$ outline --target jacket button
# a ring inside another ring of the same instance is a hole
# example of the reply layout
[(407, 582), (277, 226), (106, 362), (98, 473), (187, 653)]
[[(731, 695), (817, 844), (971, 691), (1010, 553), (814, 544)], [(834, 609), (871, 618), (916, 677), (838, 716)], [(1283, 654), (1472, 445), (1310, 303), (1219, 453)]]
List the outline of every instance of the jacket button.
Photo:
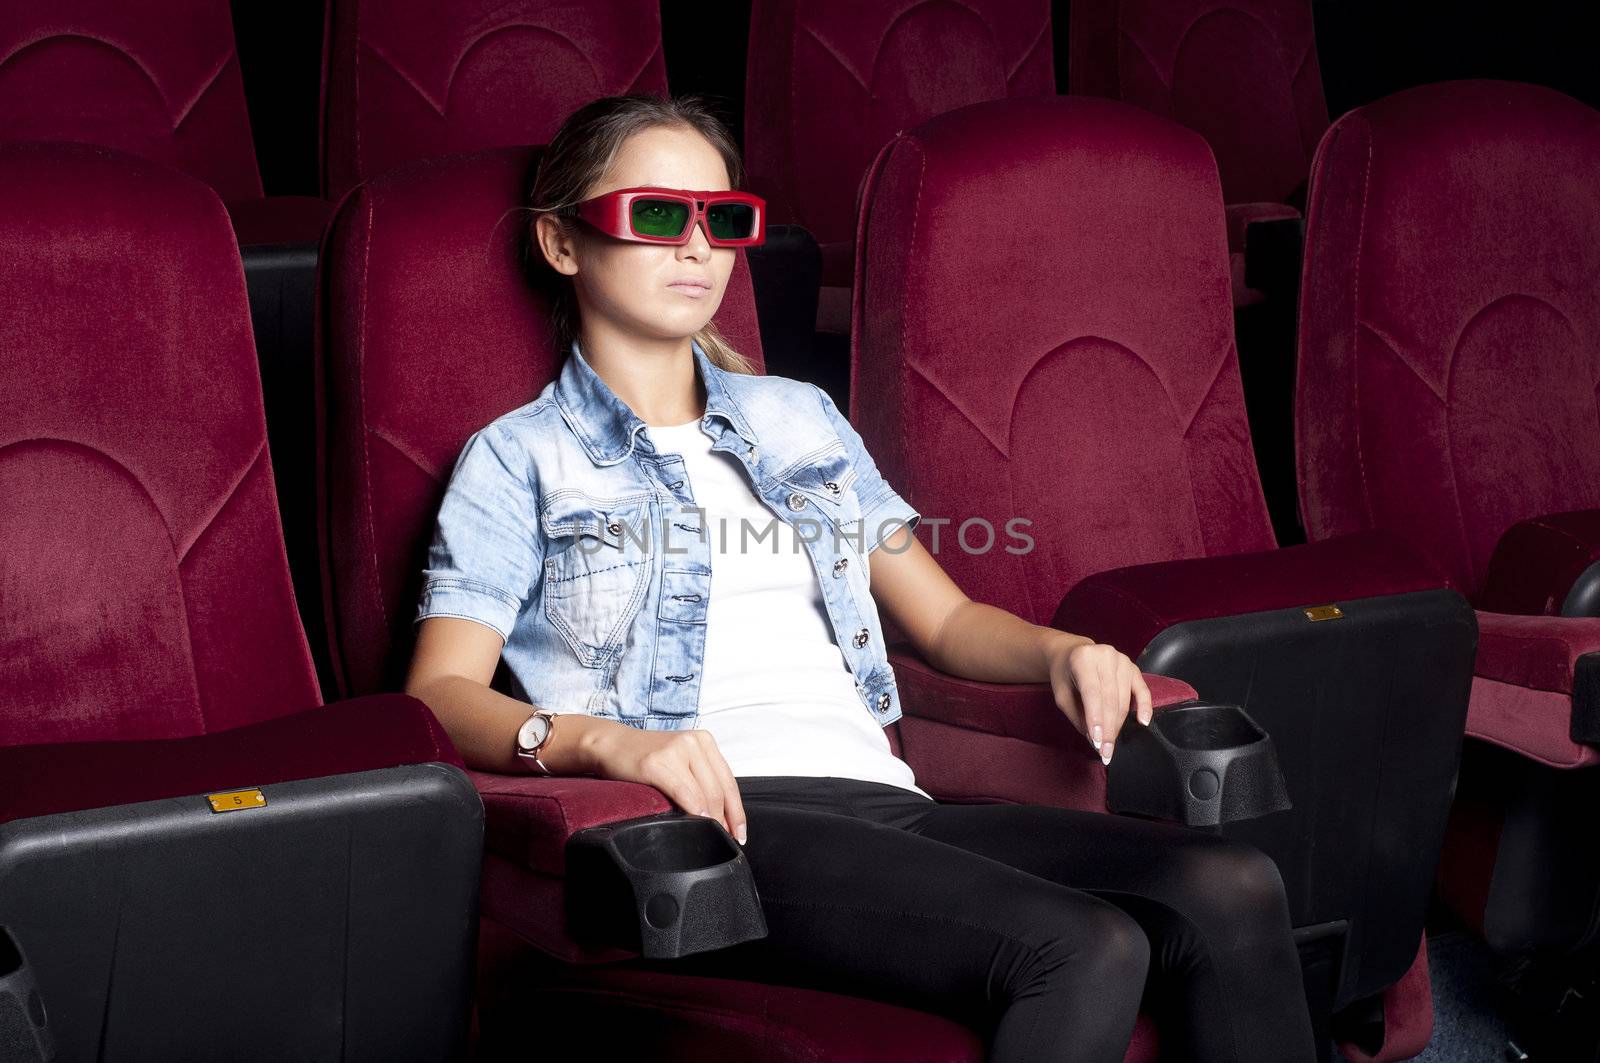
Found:
[(752, 461), (756, 459), (758, 451), (755, 446), (751, 446), (747, 452), (747, 457)]
[(885, 711), (890, 707), (891, 701), (891, 697), (887, 692), (880, 694), (877, 704), (879, 711)]
[(848, 558), (841, 558), (835, 562), (832, 572), (835, 577), (840, 576), (846, 569), (848, 565)]
[(863, 647), (869, 640), (869, 634), (868, 629), (863, 628), (856, 633), (853, 639), (853, 645), (857, 648)]
[(608, 531), (612, 536), (620, 535), (622, 531), (622, 525), (618, 522), (610, 522), (607, 526)]
[(804, 509), (806, 502), (805, 496), (800, 493), (796, 492), (790, 494), (786, 500), (786, 504), (789, 509), (793, 511), (798, 511)]
[(824, 486), (832, 493), (836, 494), (839, 493), (840, 489), (837, 483), (833, 481), (826, 481)]

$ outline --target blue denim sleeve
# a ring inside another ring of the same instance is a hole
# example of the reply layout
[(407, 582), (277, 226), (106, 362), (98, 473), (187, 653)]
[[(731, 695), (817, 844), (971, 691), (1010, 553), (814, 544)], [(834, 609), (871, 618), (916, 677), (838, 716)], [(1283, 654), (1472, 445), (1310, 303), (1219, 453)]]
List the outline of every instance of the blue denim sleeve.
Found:
[(490, 627), (507, 640), (543, 565), (544, 544), (538, 514), (538, 491), (527, 450), (501, 426), (492, 424), (470, 437), (458, 458), (441, 507), (429, 550), (416, 622), (431, 616), (448, 616), (473, 620)]
[(863, 535), (867, 544), (865, 552), (869, 554), (903, 523), (914, 529), (922, 516), (900, 496), (882, 476), (859, 434), (839, 410), (827, 392), (814, 384), (810, 384), (819, 397), (828, 420), (846, 445), (848, 457), (856, 473), (855, 490), (861, 501)]

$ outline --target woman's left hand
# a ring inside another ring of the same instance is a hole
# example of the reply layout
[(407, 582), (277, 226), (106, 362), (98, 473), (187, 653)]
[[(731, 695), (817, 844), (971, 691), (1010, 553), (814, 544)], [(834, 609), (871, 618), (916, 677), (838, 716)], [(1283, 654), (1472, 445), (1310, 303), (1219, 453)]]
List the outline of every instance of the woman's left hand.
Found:
[(1088, 739), (1104, 763), (1109, 765), (1117, 737), (1131, 708), (1135, 706), (1140, 724), (1149, 725), (1153, 714), (1151, 694), (1137, 666), (1125, 655), (1109, 645), (1088, 643), (1050, 652), (1050, 678), (1057, 705)]

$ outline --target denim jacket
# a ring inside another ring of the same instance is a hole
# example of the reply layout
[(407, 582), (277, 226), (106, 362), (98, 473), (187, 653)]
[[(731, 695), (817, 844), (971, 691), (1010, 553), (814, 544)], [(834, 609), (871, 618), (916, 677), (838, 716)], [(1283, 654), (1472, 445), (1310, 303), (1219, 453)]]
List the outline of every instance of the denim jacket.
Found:
[[(470, 438), (457, 460), (431, 542), (417, 618), (452, 615), (484, 623), (506, 639), (503, 656), (513, 679), (513, 695), (554, 712), (584, 712), (651, 730), (689, 730), (697, 720), (713, 549), (680, 456), (656, 451), (645, 424), (600, 378), (575, 344), (559, 375), (531, 402), (495, 420)], [(754, 490), (776, 517), (793, 526), (809, 552), (831, 627), (866, 711), (882, 726), (901, 717), (899, 695), (869, 585), (868, 554), (902, 523), (915, 527), (921, 517), (881, 477), (862, 440), (825, 392), (813, 384), (779, 376), (757, 376), (721, 371), (695, 343), (694, 358), (708, 398), (700, 426), (715, 450), (732, 454), (746, 470)]]

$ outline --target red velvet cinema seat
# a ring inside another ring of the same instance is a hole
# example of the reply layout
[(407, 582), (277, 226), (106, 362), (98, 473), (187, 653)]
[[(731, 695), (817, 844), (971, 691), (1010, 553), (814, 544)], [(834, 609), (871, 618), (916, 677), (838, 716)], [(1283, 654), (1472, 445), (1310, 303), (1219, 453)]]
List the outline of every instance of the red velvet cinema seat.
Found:
[[(527, 151), (500, 151), (412, 163), (361, 187), (340, 206), (325, 250), (321, 334), (325, 395), (324, 424), (327, 582), (333, 647), (347, 691), (373, 692), (401, 685), (409, 661), (421, 575), (438, 505), (461, 447), (474, 430), (534, 397), (559, 372), (544, 300), (526, 280), (518, 205), (531, 158)], [(582, 776), (547, 778), (476, 773), (488, 814), (480, 999), (487, 1045), (506, 1035), (508, 1052), (526, 1051), (526, 1003), (537, 993), (568, 1020), (541, 1028), (540, 1045), (594, 1053), (594, 1029), (604, 1029), (607, 1053), (643, 1052), (649, 1058), (756, 1058), (768, 1060), (981, 1059), (980, 1034), (948, 1019), (879, 1002), (802, 988), (728, 981), (628, 966), (632, 953), (573, 939), (561, 920), (566, 839), (589, 826), (670, 811), (673, 805), (653, 787)], [(1051, 758), (1081, 791), (1104, 795), (1100, 765), (1051, 702), (1047, 685), (977, 685), (1008, 701), (1019, 754)], [(740, 263), (717, 321), (739, 350), (761, 365), (748, 273)], [(1154, 680), (1161, 704), (1194, 696), (1184, 684)], [(1142, 1023), (1129, 1058), (1153, 1059), (1152, 1030)]]
[[(299, 598), (314, 603), (321, 594), (306, 575), (315, 573), (311, 360), (316, 249), (331, 206), (317, 197), (263, 196), (228, 0), (152, 0), (135, 4), (112, 0), (0, 4), (0, 141), (69, 140), (124, 150), (175, 167), (207, 183), (225, 200), (242, 250), (267, 409), (268, 428), (291, 567)], [(302, 617), (320, 657), (321, 613), (309, 610)]]
[(596, 98), (630, 92), (664, 94), (667, 89), (659, 6), (655, 0), (608, 0), (604, 4), (537, 0), (462, 3), (449, 0), (327, 0), (321, 146), (324, 193), (335, 200), (357, 184), (408, 160), (454, 152), (547, 143), (567, 114)]
[(240, 261), (221, 200), (193, 177), (118, 151), (73, 144), (0, 145), (0, 543), (0, 923), (30, 965), (62, 1061), (113, 1058), (446, 1058), (466, 1035), (483, 811), (453, 749), (425, 705), (389, 694), (321, 706), (294, 603), (276, 511)]
[(9, 4), (0, 10), (0, 141), (69, 140), (114, 147), (178, 168), (208, 183), (227, 203), (242, 245), (316, 243), (329, 210), (324, 200), (306, 197), (263, 197), (227, 0), (162, 0), (131, 5), (109, 0), (65, 0), (46, 4)]
[[(924, 516), (916, 533), (967, 593), (1025, 617), (1113, 643), (1149, 671), (1188, 681), (1207, 698), (1242, 705), (1273, 737), (1295, 808), (1223, 830), (1260, 847), (1279, 863), (1302, 942), (1313, 1003), (1354, 1012), (1389, 989), (1386, 1058), (1418, 1052), (1432, 1023), (1419, 940), (1460, 748), (1475, 635), (1469, 605), (1402, 541), (1376, 532), (1275, 550), (1251, 453), (1234, 348), (1222, 200), (1212, 155), (1198, 134), (1129, 105), (1077, 96), (974, 104), (924, 124), (886, 145), (866, 180), (857, 267), (852, 415), (885, 474)], [(903, 649), (895, 659), (907, 711), (900, 728), (907, 759), (957, 799), (1037, 799), (1064, 786), (1057, 764), (1016, 759), (1017, 743), (981, 722), (1011, 710), (981, 691), (957, 689)]]
[(1215, 152), (1227, 204), (1227, 234), (1241, 303), (1260, 297), (1255, 288), (1273, 279), (1255, 275), (1298, 266), (1298, 238), (1291, 242), (1296, 254), (1259, 256), (1255, 245), (1271, 242), (1264, 250), (1278, 252), (1285, 236), (1263, 224), (1300, 219), (1311, 157), (1328, 120), (1314, 37), (1311, 0), (1076, 0), (1071, 4), (1069, 85), (1072, 92), (1127, 101), (1200, 131)]
[(1071, 4), (1069, 87), (1073, 93), (1124, 100), (1191, 127), (1205, 136), (1216, 157), (1224, 190), (1242, 383), (1269, 513), (1280, 543), (1305, 541), (1298, 519), (1292, 424), (1295, 316), (1303, 241), (1302, 212), (1311, 154), (1329, 121), (1315, 48), (1312, 0), (1076, 0)]
[(1600, 865), (1593, 842), (1593, 813), (1600, 804), (1600, 566), (1600, 429), (1595, 390), (1600, 380), (1600, 202), (1593, 179), (1600, 164), (1600, 113), (1548, 88), (1479, 80), (1424, 86), (1357, 109), (1336, 122), (1323, 141), (1313, 170), (1300, 357), (1299, 458), (1306, 529), (1319, 538), (1366, 528), (1389, 529), (1430, 554), (1477, 606), (1481, 636), (1468, 722), (1470, 742), (1439, 885), (1444, 898), (1502, 951), (1550, 955), (1580, 951), (1596, 944)]
[(771, 223), (803, 225), (822, 247), (822, 290), (818, 322), (823, 331), (847, 333), (858, 186), (873, 155), (897, 131), (959, 106), (988, 99), (1055, 93), (1049, 0), (972, 0), (959, 4), (912, 0), (754, 0), (746, 80), (745, 145), (751, 190), (768, 199)]

